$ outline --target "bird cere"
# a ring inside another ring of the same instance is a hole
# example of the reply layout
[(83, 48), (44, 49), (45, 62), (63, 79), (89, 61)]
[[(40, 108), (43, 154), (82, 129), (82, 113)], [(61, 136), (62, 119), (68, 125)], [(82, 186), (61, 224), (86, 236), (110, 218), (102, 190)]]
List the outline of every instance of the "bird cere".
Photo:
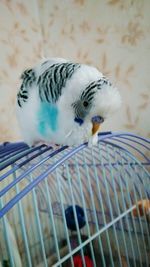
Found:
[(46, 59), (33, 68), (28, 70), (25, 70), (21, 76), (22, 82), (20, 89), (17, 95), (17, 116), (21, 132), (25, 142), (30, 146), (32, 146), (41, 141), (49, 144), (70, 145), (77, 145), (86, 142), (93, 145), (97, 144), (98, 138), (98, 133), (100, 130), (100, 125), (113, 113), (118, 110), (121, 104), (121, 97), (116, 87), (114, 87), (106, 77), (94, 67), (83, 64), (75, 63), (59, 58), (54, 58), (50, 59)]

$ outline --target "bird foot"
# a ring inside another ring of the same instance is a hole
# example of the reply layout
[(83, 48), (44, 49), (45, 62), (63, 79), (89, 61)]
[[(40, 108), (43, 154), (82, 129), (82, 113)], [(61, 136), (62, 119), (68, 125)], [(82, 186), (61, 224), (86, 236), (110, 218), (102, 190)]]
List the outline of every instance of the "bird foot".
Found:
[(88, 142), (88, 147), (91, 148), (92, 146), (96, 146), (98, 142), (98, 135), (96, 134), (91, 137), (90, 138)]

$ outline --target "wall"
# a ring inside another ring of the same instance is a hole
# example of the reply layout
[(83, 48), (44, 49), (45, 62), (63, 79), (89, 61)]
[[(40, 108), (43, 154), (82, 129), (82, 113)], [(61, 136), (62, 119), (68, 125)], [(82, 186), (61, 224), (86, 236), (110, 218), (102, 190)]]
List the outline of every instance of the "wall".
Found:
[(150, 0), (53, 0), (1, 0), (0, 3), (0, 142), (8, 140), (21, 140), (15, 115), (15, 104), (16, 94), (20, 84), (19, 77), (22, 71), (26, 68), (33, 66), (43, 56), (53, 57), (57, 56), (71, 59), (77, 61), (94, 65), (110, 78), (120, 90), (123, 100), (123, 104), (120, 112), (106, 122), (101, 130), (131, 131), (144, 136), (150, 137), (150, 125), (149, 121), (150, 111), (150, 49), (149, 34), (150, 36), (150, 19), (149, 15), (150, 5)]

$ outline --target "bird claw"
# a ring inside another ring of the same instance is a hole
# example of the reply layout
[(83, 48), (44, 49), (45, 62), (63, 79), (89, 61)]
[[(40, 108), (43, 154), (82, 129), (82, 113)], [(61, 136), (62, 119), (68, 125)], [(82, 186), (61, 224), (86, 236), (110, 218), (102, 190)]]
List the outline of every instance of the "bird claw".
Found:
[(98, 142), (98, 135), (96, 134), (91, 137), (90, 138), (88, 142), (88, 147), (91, 148), (92, 146), (96, 146)]

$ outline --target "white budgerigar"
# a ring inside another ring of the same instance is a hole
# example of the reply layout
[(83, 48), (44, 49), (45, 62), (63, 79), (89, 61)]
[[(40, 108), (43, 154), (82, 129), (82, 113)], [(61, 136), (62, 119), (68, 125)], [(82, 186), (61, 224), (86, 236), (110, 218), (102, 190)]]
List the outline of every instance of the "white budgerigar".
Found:
[(115, 111), (120, 107), (121, 101), (120, 95), (116, 87), (113, 86), (106, 77), (94, 67), (83, 64), (75, 63), (59, 58), (50, 59), (44, 60), (35, 67), (24, 71), (21, 77), (22, 79), (22, 83), (17, 96), (17, 115), (24, 140), (29, 146), (31, 146), (40, 141), (52, 144), (69, 145), (76, 145), (87, 141), (91, 144), (95, 144), (97, 141), (97, 136), (100, 124)]

